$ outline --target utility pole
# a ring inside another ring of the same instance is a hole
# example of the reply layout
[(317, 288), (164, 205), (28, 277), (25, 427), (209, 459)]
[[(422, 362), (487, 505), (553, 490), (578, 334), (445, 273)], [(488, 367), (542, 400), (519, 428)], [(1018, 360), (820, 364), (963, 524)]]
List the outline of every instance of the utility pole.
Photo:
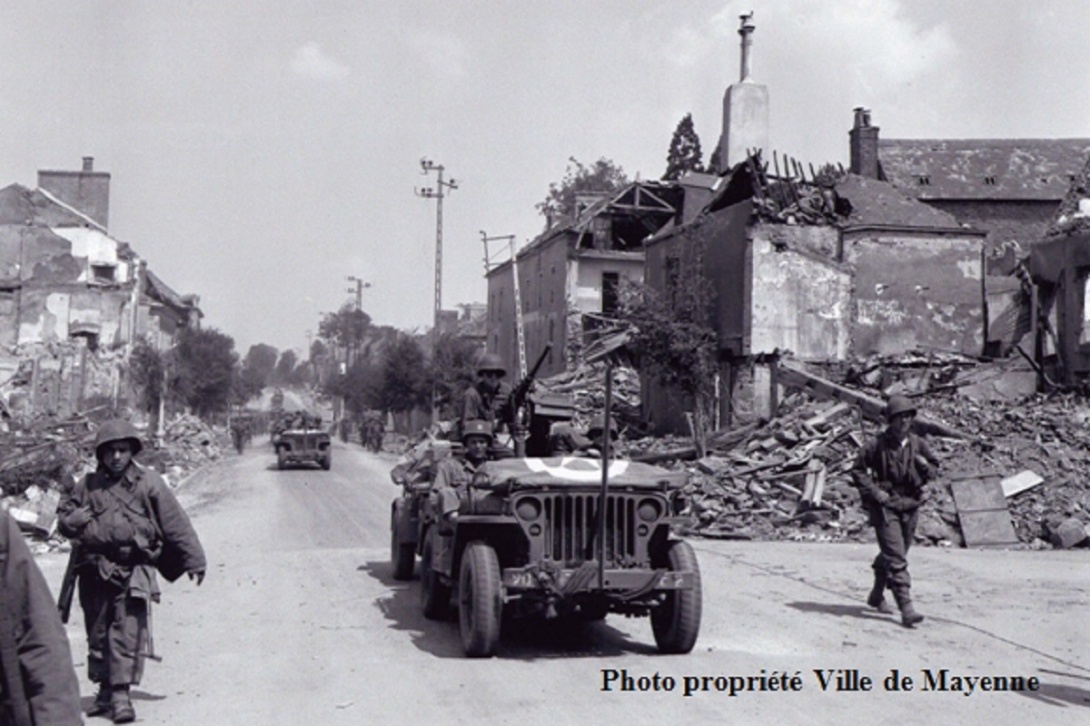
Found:
[(350, 282), (355, 282), (354, 288), (348, 288), (346, 292), (355, 294), (355, 306), (354, 310), (355, 314), (352, 319), (349, 334), (350, 351), (346, 353), (347, 365), (349, 368), (354, 362), (358, 355), (359, 321), (362, 308), (362, 289), (371, 287), (371, 283), (365, 282), (360, 278), (350, 275), (345, 278)]
[[(423, 174), (428, 175), (433, 171), (437, 172), (437, 183), (435, 188), (427, 187), (415, 191), (418, 197), (437, 199), (436, 249), (435, 258), (435, 294), (433, 318), (433, 362), (438, 354), (439, 333), (439, 324), (441, 307), (442, 263), (442, 207), (446, 189), (453, 190), (458, 188), (455, 179), (444, 180), (445, 167), (441, 164), (437, 164), (426, 158), (422, 158), (420, 162)], [(438, 420), (437, 399), (437, 389), (436, 382), (433, 377), (431, 399), (432, 414), (431, 418), (433, 423)]]

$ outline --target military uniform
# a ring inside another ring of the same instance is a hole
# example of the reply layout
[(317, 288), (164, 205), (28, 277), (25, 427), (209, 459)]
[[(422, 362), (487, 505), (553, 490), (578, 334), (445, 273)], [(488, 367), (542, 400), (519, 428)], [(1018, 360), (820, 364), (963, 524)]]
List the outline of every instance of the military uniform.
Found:
[(50, 591), (15, 523), (7, 513), (0, 513), (0, 725), (82, 725), (78, 682), (66, 633)]
[(458, 511), (465, 495), (466, 488), (472, 481), (474, 476), (478, 471), (478, 467), (470, 462), (452, 458), (440, 461), (433, 484), (438, 500), (438, 510), (440, 516), (446, 517)]
[[(859, 454), (852, 470), (853, 480), (860, 491), (863, 504), (868, 513), (870, 523), (874, 528), (880, 551), (872, 565), (876, 582), (867, 603), (885, 612), (883, 593), (886, 587), (891, 589), (907, 625), (912, 625), (922, 619), (914, 610), (910, 596), (911, 580), (908, 570), (907, 553), (913, 541), (919, 513), (919, 507), (926, 495), (925, 486), (938, 462), (923, 439), (912, 433), (898, 435), (891, 427), (866, 445)], [(915, 410), (901, 397), (893, 397), (887, 412), (915, 414)]]
[[(186, 572), (202, 581), (206, 565), (204, 551), (186, 513), (160, 476), (130, 461), (121, 473), (111, 472), (103, 462), (103, 449), (111, 442), (121, 439), (134, 440), (133, 454), (139, 452), (141, 442), (126, 422), (111, 422), (103, 425), (96, 448), (100, 463), (99, 468), (82, 479), (58, 506), (58, 531), (79, 545), (80, 558), (76, 563), (79, 599), (84, 615), (88, 644), (88, 679), (101, 685), (95, 712), (105, 712), (112, 696), (114, 722), (127, 722), (135, 718), (127, 696), (129, 686), (141, 680), (148, 643), (148, 613), (151, 602), (160, 600), (156, 571), (172, 582)], [(103, 440), (102, 431), (127, 435)], [(120, 711), (118, 701), (128, 703)], [(115, 697), (123, 692), (123, 701)]]

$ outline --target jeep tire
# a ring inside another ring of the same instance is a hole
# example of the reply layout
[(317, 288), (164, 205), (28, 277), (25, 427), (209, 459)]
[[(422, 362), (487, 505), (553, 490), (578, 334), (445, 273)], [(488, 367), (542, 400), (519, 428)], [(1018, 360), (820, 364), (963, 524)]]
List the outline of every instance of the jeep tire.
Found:
[(488, 543), (476, 541), (470, 543), (464, 551), (461, 563), (458, 588), (458, 605), (460, 629), (465, 654), (469, 657), (491, 657), (499, 640), (503, 605), (502, 600), (500, 567), (495, 551)]
[(424, 616), (429, 619), (441, 620), (447, 617), (449, 607), (451, 591), (449, 586), (441, 582), (439, 574), (433, 569), (434, 551), (431, 534), (427, 533), (421, 561), (421, 603)]
[(331, 469), (331, 452), (327, 452), (321, 457), (319, 462), (323, 470), (327, 470), (327, 471)]
[(279, 470), (284, 470), (287, 464), (286, 455), (286, 451), (282, 446), (277, 449), (277, 466)]
[(399, 515), (402, 510), (396, 503), (393, 508), (391, 520), (391, 559), (393, 578), (400, 581), (407, 581), (412, 579), (415, 562), (415, 547), (413, 542), (401, 543), (399, 537)]
[(672, 571), (691, 571), (693, 575), (692, 590), (671, 590), (666, 592), (664, 603), (652, 610), (650, 617), (655, 640), (660, 653), (673, 654), (688, 653), (693, 649), (700, 629), (702, 605), (701, 581), (698, 562), (692, 547), (685, 541), (669, 541), (656, 567), (667, 567)]

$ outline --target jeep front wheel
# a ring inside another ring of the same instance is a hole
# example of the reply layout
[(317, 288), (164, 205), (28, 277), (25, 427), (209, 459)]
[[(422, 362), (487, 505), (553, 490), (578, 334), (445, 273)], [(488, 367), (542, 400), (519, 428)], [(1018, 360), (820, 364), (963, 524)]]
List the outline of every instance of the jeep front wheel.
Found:
[(331, 454), (332, 453), (328, 452), (320, 458), (320, 465), (323, 470), (330, 470), (331, 466)]
[(460, 629), (465, 654), (470, 657), (491, 657), (499, 640), (502, 611), (501, 574), (495, 550), (485, 542), (472, 542), (466, 547), (461, 563), (458, 593)]
[(421, 564), (421, 603), (424, 616), (429, 619), (438, 620), (445, 618), (448, 611), (450, 599), (450, 587), (442, 582), (433, 567), (434, 555), (434, 546), (429, 532), (423, 550)]
[(277, 465), (279, 470), (285, 469), (287, 463), (286, 458), (286, 450), (282, 447), (277, 449)]
[(391, 560), (394, 579), (402, 581), (411, 580), (415, 563), (415, 548), (413, 542), (405, 543), (400, 542), (399, 533), (399, 524), (401, 508), (395, 505), (391, 520)]
[(656, 644), (661, 653), (679, 654), (690, 652), (694, 646), (700, 629), (702, 605), (702, 593), (699, 566), (695, 553), (690, 545), (683, 541), (670, 541), (661, 562), (657, 567), (667, 567), (672, 571), (691, 571), (694, 577), (691, 590), (671, 590), (666, 592), (664, 603), (652, 609), (650, 618)]

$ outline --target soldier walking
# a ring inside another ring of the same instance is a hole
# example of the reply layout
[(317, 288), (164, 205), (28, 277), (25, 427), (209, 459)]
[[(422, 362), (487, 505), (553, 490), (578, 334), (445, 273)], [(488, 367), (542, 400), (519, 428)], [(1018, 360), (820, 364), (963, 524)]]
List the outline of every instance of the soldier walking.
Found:
[(854, 483), (858, 487), (871, 524), (874, 528), (880, 551), (873, 563), (874, 585), (867, 599), (867, 604), (883, 613), (893, 613), (883, 594), (887, 587), (891, 589), (902, 616), (902, 623), (909, 628), (925, 619), (913, 607), (910, 593), (911, 581), (908, 570), (907, 553), (913, 541), (919, 513), (919, 507), (926, 495), (925, 484), (932, 478), (938, 462), (924, 440), (911, 432), (917, 409), (907, 397), (895, 395), (889, 398), (885, 411), (888, 426), (880, 435), (866, 444), (858, 456), (852, 471)]
[(98, 468), (76, 484), (58, 508), (60, 533), (72, 540), (80, 604), (83, 611), (88, 644), (88, 677), (99, 686), (88, 715), (109, 714), (115, 724), (132, 722), (136, 716), (130, 697), (130, 685), (139, 684), (150, 648), (149, 617), (151, 602), (160, 600), (156, 569), (171, 583), (185, 573), (200, 586), (205, 575), (206, 561), (202, 546), (185, 512), (159, 475), (133, 462), (143, 445), (134, 427), (124, 420), (110, 420), (99, 428), (94, 445)]

